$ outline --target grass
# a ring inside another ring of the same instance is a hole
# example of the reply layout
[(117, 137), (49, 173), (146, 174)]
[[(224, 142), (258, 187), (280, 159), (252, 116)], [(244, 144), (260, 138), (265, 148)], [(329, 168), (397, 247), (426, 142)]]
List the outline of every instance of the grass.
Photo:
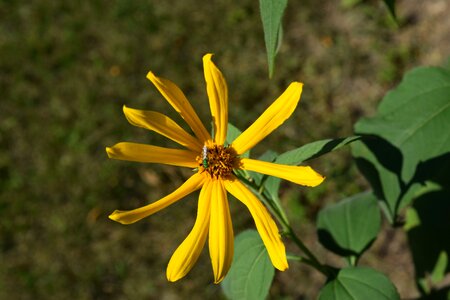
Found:
[[(110, 221), (107, 214), (118, 208), (133, 208), (157, 199), (177, 187), (189, 173), (175, 168), (107, 160), (104, 148), (120, 141), (136, 141), (161, 145), (171, 145), (161, 137), (128, 125), (122, 113), (122, 105), (160, 111), (180, 120), (145, 77), (149, 70), (174, 81), (184, 90), (204, 121), (208, 124), (208, 109), (201, 65), (201, 55), (212, 51), (228, 82), (230, 97), (230, 120), (241, 129), (245, 128), (277, 97), (290, 81), (299, 80), (306, 84), (301, 104), (290, 120), (262, 143), (255, 153), (260, 154), (269, 148), (281, 152), (318, 139), (352, 135), (352, 125), (360, 116), (372, 113), (383, 93), (399, 79), (404, 70), (416, 65), (427, 46), (412, 39), (404, 41), (395, 38), (403, 32), (389, 28), (385, 8), (363, 3), (346, 10), (333, 1), (325, 1), (320, 9), (310, 0), (302, 1), (302, 5), (291, 1), (285, 17), (284, 43), (278, 56), (273, 80), (268, 80), (265, 51), (257, 1), (244, 0), (232, 7), (227, 1), (206, 2), (199, 7), (197, 1), (88, 1), (81, 4), (39, 0), (30, 2), (4, 1), (0, 3), (0, 224), (0, 298), (11, 299), (183, 299), (187, 297), (195, 299), (222, 298), (220, 287), (214, 285), (206, 250), (188, 278), (174, 284), (165, 281), (165, 267), (170, 255), (187, 234), (195, 217), (196, 194), (170, 208), (131, 226), (123, 226)], [(302, 217), (293, 214), (292, 218), (309, 243), (317, 248), (313, 227), (315, 215), (320, 207), (366, 188), (367, 184), (360, 178), (347, 151), (341, 151), (311, 162), (329, 179), (321, 188), (309, 189), (285, 184), (286, 207), (294, 207)], [(322, 281), (314, 275), (302, 279), (302, 285), (292, 284), (289, 273), (277, 276), (272, 292), (273, 296), (314, 297)], [(249, 215), (238, 203), (231, 203), (235, 232), (254, 226)], [(291, 273), (297, 276), (311, 272), (307, 267), (293, 266)]]

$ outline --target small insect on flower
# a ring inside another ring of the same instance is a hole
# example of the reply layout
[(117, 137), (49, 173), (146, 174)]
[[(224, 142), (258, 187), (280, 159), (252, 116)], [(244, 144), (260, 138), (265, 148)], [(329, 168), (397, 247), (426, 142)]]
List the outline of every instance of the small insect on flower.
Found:
[(208, 160), (207, 156), (208, 152), (208, 149), (206, 145), (204, 145), (202, 149), (202, 163), (204, 168), (207, 169), (208, 167)]

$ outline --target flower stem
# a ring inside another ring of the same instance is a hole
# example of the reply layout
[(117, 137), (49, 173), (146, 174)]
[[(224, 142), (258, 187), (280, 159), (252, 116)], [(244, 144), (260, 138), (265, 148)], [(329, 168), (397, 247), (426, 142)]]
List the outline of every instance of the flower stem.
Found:
[[(302, 256), (296, 255), (287, 255), (287, 259), (291, 261), (297, 261), (312, 266), (312, 267), (317, 269), (316, 264), (307, 258)], [(323, 269), (318, 269), (320, 272), (326, 276), (329, 276), (329, 273), (326, 266), (324, 266)]]
[(295, 233), (292, 228), (288, 225), (287, 229), (286, 234), (301, 250), (308, 258), (307, 260), (305, 259), (301, 260), (305, 263), (313, 267), (323, 274), (328, 277), (329, 273), (326, 266), (320, 263), (318, 259), (315, 256), (307, 247)]

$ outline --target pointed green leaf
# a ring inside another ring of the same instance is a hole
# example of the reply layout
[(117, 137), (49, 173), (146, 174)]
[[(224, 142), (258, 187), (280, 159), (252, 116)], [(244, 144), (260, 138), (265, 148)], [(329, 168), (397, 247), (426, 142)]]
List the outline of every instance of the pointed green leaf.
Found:
[(394, 20), (398, 19), (396, 17), (395, 4), (395, 0), (384, 0), (384, 2), (388, 8)]
[(235, 246), (233, 262), (230, 270), (228, 274), (221, 284), (223, 290), (226, 296), (230, 299), (266, 299), (274, 276), (274, 270), (266, 249), (257, 231), (253, 230), (246, 230), (235, 237)]
[(351, 137), (332, 139), (326, 139), (313, 142), (302, 146), (279, 155), (275, 162), (281, 164), (293, 165), (297, 165), (307, 160), (315, 158), (338, 149), (351, 143), (359, 139), (359, 136), (351, 136)]
[(347, 256), (360, 256), (375, 239), (380, 229), (381, 219), (376, 197), (371, 193), (361, 193), (324, 208), (319, 213), (317, 223), (317, 228), (320, 242), (328, 249), (340, 255)]
[(431, 279), (435, 284), (438, 283), (444, 279), (448, 265), (448, 256), (447, 252), (443, 251), (442, 250), (439, 254), (436, 264), (431, 274)]
[(281, 42), (282, 26), (281, 22), (284, 11), (287, 5), (287, 0), (260, 0), (260, 13), (263, 26), (267, 55), (268, 61), (269, 77), (272, 77), (273, 73), (275, 56)]
[(399, 295), (395, 287), (389, 279), (383, 274), (373, 269), (364, 267), (354, 267), (340, 270), (336, 277), (328, 282), (321, 291), (319, 296), (319, 300), (353, 300), (366, 299), (389, 300), (395, 300), (400, 299)]

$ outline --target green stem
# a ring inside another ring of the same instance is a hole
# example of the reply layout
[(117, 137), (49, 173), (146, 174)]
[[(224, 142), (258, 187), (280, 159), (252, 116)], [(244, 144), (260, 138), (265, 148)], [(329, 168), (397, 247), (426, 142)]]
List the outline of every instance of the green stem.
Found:
[(301, 250), (307, 257), (308, 259), (302, 261), (313, 267), (323, 274), (328, 277), (329, 276), (329, 272), (327, 267), (319, 262), (319, 261), (315, 256), (294, 232), (292, 228), (288, 225), (288, 230), (286, 234)]
[[(290, 227), (290, 224), (286, 214), (284, 210), (280, 205), (280, 201), (273, 201), (276, 207), (277, 211), (279, 215), (278, 217), (281, 218), (278, 220), (282, 220), (282, 223), (286, 226)], [(278, 200), (277, 198), (276, 200)]]
[(287, 259), (292, 261), (296, 261), (307, 264), (308, 265), (316, 269), (324, 275), (328, 277), (329, 277), (331, 273), (326, 266), (324, 266), (321, 268), (317, 268), (317, 265), (313, 262), (310, 260), (306, 258), (301, 256), (287, 255)]
[(287, 254), (286, 257), (288, 260), (299, 261), (304, 261), (305, 259), (304, 257), (290, 254)]
[(314, 263), (310, 260), (304, 256), (298, 255), (287, 254), (286, 256), (287, 260), (296, 261), (304, 263), (310, 265), (314, 265)]

